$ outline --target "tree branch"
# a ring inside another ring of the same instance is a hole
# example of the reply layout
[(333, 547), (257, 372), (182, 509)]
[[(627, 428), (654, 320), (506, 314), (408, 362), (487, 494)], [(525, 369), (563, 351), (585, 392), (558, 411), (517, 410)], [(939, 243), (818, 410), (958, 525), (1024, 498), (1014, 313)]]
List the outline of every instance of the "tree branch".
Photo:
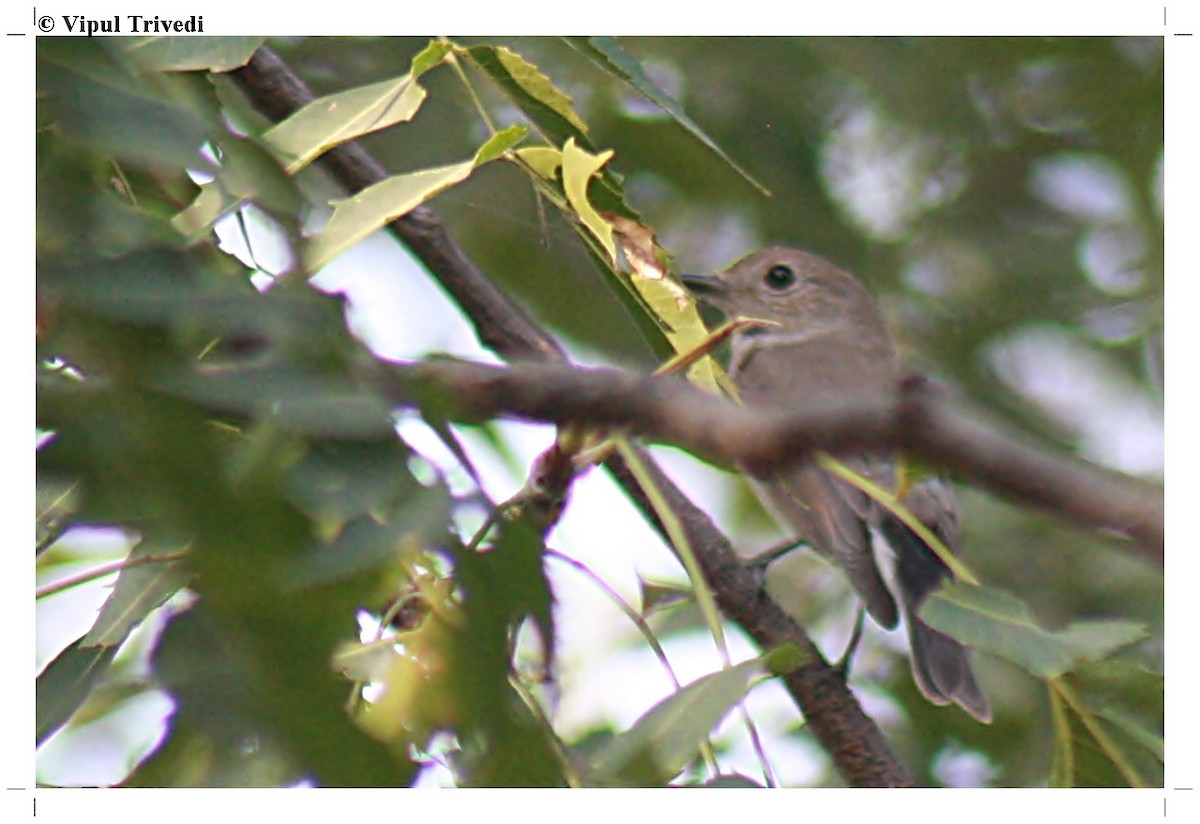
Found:
[(748, 408), (706, 393), (680, 378), (641, 377), (610, 369), (576, 369), (568, 366), (523, 364), (505, 368), (449, 360), (416, 364), (393, 364), (377, 386), (393, 402), (409, 405), (435, 391), (448, 411), (462, 421), (507, 416), (559, 424), (582, 423), (605, 429), (625, 429), (648, 440), (674, 444), (718, 465), (763, 467), (801, 460), (817, 450), (839, 453), (897, 449), (954, 470), (994, 493), (1059, 515), (1081, 525), (1110, 530), (1133, 539), (1139, 552), (1161, 565), (1164, 547), (1162, 488), (1109, 471), (1024, 436), (1013, 435), (952, 404), (931, 383), (916, 375), (904, 377), (891, 397), (847, 396), (835, 402), (784, 411)]

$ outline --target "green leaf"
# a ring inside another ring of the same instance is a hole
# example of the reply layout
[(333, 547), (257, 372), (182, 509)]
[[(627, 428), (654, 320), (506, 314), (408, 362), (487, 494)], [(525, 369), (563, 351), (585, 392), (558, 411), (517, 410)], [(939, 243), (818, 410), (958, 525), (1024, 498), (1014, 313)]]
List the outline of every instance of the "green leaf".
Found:
[[(164, 742), (127, 780), (129, 786), (277, 786), (297, 780), (300, 763), (279, 727), (265, 722), (267, 715), (256, 708), (263, 675), (255, 672), (256, 662), (234, 634), (224, 632), (210, 606), (202, 602), (194, 608), (173, 616), (159, 637), (152, 654), (152, 668), (157, 684), (170, 692), (175, 705)], [(286, 699), (272, 708), (276, 713), (287, 712)], [(336, 746), (336, 736), (330, 736), (329, 746)]]
[(186, 75), (165, 75), (137, 76), (120, 55), (111, 54), (106, 45), (120, 40), (111, 38), (40, 38), (37, 43), (37, 84), (39, 116), (51, 121), (63, 136), (103, 153), (137, 163), (164, 169), (201, 168), (206, 165), (199, 149), (207, 142), (221, 133), (212, 90), (187, 81)]
[(544, 546), (539, 533), (524, 516), (503, 522), (494, 546), (480, 553), (459, 548), (455, 560), (455, 572), (462, 589), (462, 621), (448, 622), (449, 642), (445, 651), (447, 692), (460, 722), (457, 731), (459, 740), (464, 743), (464, 759), (458, 771), (464, 782), (474, 786), (560, 786), (565, 782), (550, 728), (540, 722), (513, 690), (510, 648), (513, 627), (530, 616), (540, 631), (547, 661), (552, 661), (555, 647), (551, 593), (543, 564)]
[(414, 556), (434, 535), (444, 532), (450, 516), (451, 498), (443, 487), (417, 487), (400, 509), (382, 524), (370, 517), (360, 517), (347, 524), (334, 540), (306, 553), (290, 565), (282, 583), (284, 589), (300, 591), (360, 575)]
[(1123, 709), (1110, 707), (1098, 709), (1096, 715), (1124, 733), (1132, 741), (1160, 761), (1165, 760), (1165, 741), (1162, 733), (1131, 713)]
[(274, 157), (253, 140), (230, 137), (220, 143), (220, 156), (213, 180), (201, 184), (199, 193), (190, 205), (176, 215), (170, 222), (180, 233), (192, 239), (207, 231), (215, 221), (249, 200), (287, 223), (294, 233), (297, 229), (296, 217), (304, 200), (295, 182), (285, 174)]
[(1056, 691), (1050, 690), (1049, 694), (1053, 723), (1053, 754), (1048, 785), (1055, 788), (1068, 788), (1074, 785), (1075, 773), (1075, 752), (1072, 728), (1066, 704)]
[(396, 639), (391, 636), (370, 642), (363, 642), (356, 640), (343, 642), (336, 647), (332, 656), (332, 665), (337, 672), (347, 679), (366, 683), (383, 681), (401, 654), (396, 650)]
[(1122, 658), (1081, 665), (1068, 676), (1052, 681), (1049, 689), (1052, 705), (1062, 706), (1068, 723), (1065, 736), (1056, 737), (1056, 749), (1070, 749), (1069, 775), (1054, 777), (1070, 785), (1093, 786), (1162, 786), (1164, 755), (1164, 710), (1163, 677)]
[(505, 47), (476, 46), (466, 49), (466, 54), (497, 83), (504, 92), (550, 142), (560, 146), (573, 137), (582, 145), (590, 148), (587, 138), (587, 127), (575, 111), (572, 99), (558, 89), (540, 69), (519, 54)]
[(661, 786), (678, 773), (696, 756), (700, 746), (730, 709), (741, 701), (763, 669), (762, 659), (752, 659), (732, 667), (700, 678), (658, 703), (641, 717), (630, 729), (607, 742), (596, 752), (591, 769), (585, 777), (589, 784), (605, 786)]
[(143, 69), (163, 71), (189, 71), (202, 70), (225, 72), (245, 65), (261, 44), (265, 41), (266, 37), (203, 37), (181, 36), (151, 36), (124, 38), (120, 39), (120, 47)]
[[(1051, 679), (1048, 685), (1052, 702), (1063, 709), (1057, 711), (1069, 720), (1069, 731), (1065, 740), (1056, 741), (1056, 748), (1064, 752), (1063, 759), (1056, 756), (1052, 778), (1061, 786), (1091, 786), (1095, 787), (1128, 786), (1137, 788), (1155, 785), (1162, 786), (1162, 760), (1160, 747), (1149, 751), (1144, 745), (1145, 735), (1130, 737), (1121, 725), (1113, 726), (1104, 719), (1101, 706), (1083, 694), (1084, 680), (1072, 675)], [(1056, 732), (1062, 733), (1056, 724)]]
[(1078, 622), (1059, 632), (1045, 630), (1036, 623), (1023, 602), (1008, 593), (987, 587), (953, 584), (932, 594), (920, 610), (920, 616), (934, 628), (951, 635), (969, 646), (1000, 656), (1019, 665), (1035, 676), (1045, 679), (1060, 676), (1085, 661), (1098, 660), (1118, 649), (1146, 637), (1146, 629), (1140, 624), (1121, 621)]
[(119, 646), (142, 620), (188, 582), (188, 573), (180, 560), (140, 563), (142, 560), (180, 551), (182, 542), (168, 544), (153, 540), (143, 540), (130, 553), (127, 560), (140, 562), (121, 571), (112, 592), (102, 607), (91, 629), (80, 642), (85, 646)]
[(692, 590), (687, 586), (664, 582), (653, 582), (643, 579), (639, 576), (638, 580), (641, 599), (641, 616), (647, 617), (659, 611), (676, 605), (683, 602), (692, 600), (693, 596)]
[(645, 73), (639, 61), (623, 49), (615, 37), (598, 36), (594, 37), (566, 37), (566, 42), (602, 69), (630, 86), (657, 105), (699, 141), (714, 152), (737, 173), (764, 195), (770, 196), (770, 191), (730, 157), (688, 116), (681, 105), (658, 87)]
[(343, 91), (315, 100), (263, 134), (264, 141), (282, 160), (288, 173), (292, 175), (328, 149), (354, 138), (410, 120), (418, 111), (426, 96), (426, 90), (416, 82), (420, 74), (440, 62), (451, 48), (448, 44), (434, 42), (413, 59), (409, 74)]
[(308, 244), (305, 253), (305, 264), (308, 271), (315, 272), (355, 243), (448, 188), (466, 179), (481, 164), (496, 158), (523, 139), (526, 127), (513, 126), (494, 135), (479, 149), (473, 160), (391, 177), (364, 190), (351, 198), (333, 202), (334, 212), (327, 224)]
[(404, 443), (381, 433), (374, 441), (320, 442), (310, 444), (302, 460), (288, 469), (285, 480), (285, 493), (288, 498), (317, 520), (341, 523), (363, 516), (369, 516), (382, 522), (391, 519), (395, 506), (405, 507), (407, 500), (420, 499), (428, 491), (416, 482), (408, 465), (411, 453)]
[(62, 651), (37, 677), (35, 707), (36, 744), (40, 745), (49, 735), (68, 721), (72, 715), (85, 701), (98, 681), (108, 669), (117, 651), (116, 646), (84, 646), (81, 638)]

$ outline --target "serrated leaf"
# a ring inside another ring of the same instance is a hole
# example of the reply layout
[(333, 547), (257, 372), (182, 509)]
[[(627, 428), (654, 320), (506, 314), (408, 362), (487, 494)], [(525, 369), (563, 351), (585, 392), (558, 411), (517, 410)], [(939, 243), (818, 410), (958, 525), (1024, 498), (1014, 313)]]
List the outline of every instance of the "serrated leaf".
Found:
[(529, 118), (551, 143), (561, 145), (572, 137), (587, 147), (587, 127), (575, 111), (571, 97), (560, 91), (540, 69), (519, 54), (505, 47), (475, 46), (466, 50), (466, 54), (497, 83), (504, 92)]
[(141, 68), (162, 71), (188, 71), (205, 70), (217, 72), (224, 72), (243, 66), (264, 41), (266, 37), (204, 37), (182, 36), (150, 36), (124, 39), (120, 41), (122, 50), (132, 57)]
[(35, 708), (36, 744), (40, 744), (43, 740), (69, 720), (71, 716), (84, 702), (97, 682), (108, 669), (117, 651), (113, 646), (84, 646), (81, 638), (70, 645), (51, 661), (37, 678)]
[(571, 37), (565, 38), (570, 45), (602, 69), (630, 86), (657, 105), (689, 133), (716, 154), (745, 180), (765, 195), (770, 196), (770, 191), (753, 177), (718, 146), (686, 113), (681, 105), (657, 86), (646, 74), (639, 61), (623, 49), (615, 37)]
[(601, 244), (613, 265), (617, 260), (612, 224), (599, 214), (592, 205), (587, 194), (588, 181), (614, 156), (612, 149), (596, 154), (579, 147), (571, 137), (563, 146), (562, 158), (563, 187), (567, 198), (581, 221)]
[(954, 584), (941, 589), (930, 596), (920, 610), (920, 616), (934, 628), (951, 635), (969, 646), (997, 655), (1018, 664), (1037, 677), (1048, 679), (1060, 676), (1084, 661), (1097, 660), (1146, 636), (1146, 628), (1132, 622), (1112, 621), (1080, 622), (1056, 633), (1038, 626), (1023, 602), (1008, 593), (988, 587)]
[(178, 560), (158, 562), (143, 562), (147, 559), (180, 550), (179, 546), (169, 547), (155, 541), (143, 541), (131, 551), (127, 560), (138, 564), (121, 570), (112, 592), (102, 607), (91, 629), (81, 641), (83, 646), (119, 646), (142, 620), (186, 584), (189, 576), (186, 570)]
[(753, 682), (764, 671), (761, 659), (753, 659), (696, 680), (657, 704), (647, 712), (627, 731), (600, 746), (585, 777), (589, 784), (605, 786), (660, 786), (683, 769), (698, 752), (699, 747), (730, 709), (743, 699)]
[(522, 140), (527, 130), (521, 126), (514, 126), (495, 134), (477, 152), (471, 160), (436, 168), (391, 177), (362, 191), (353, 197), (333, 202), (334, 212), (327, 224), (308, 244), (304, 254), (307, 271), (314, 272), (355, 243), (448, 188), (463, 181), (480, 165), (498, 157)]

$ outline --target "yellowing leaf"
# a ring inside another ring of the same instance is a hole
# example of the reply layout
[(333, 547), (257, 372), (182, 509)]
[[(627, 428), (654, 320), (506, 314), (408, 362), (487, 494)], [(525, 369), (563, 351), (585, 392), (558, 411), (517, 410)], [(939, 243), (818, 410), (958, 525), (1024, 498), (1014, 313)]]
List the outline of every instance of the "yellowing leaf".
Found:
[(314, 101), (265, 133), (262, 139), (280, 158), (289, 174), (295, 173), (329, 148), (356, 137), (411, 119), (425, 99), (426, 92), (409, 74), (398, 78), (352, 89)]
[(529, 119), (536, 129), (557, 146), (572, 136), (586, 140), (587, 127), (575, 111), (570, 96), (559, 90), (539, 68), (514, 51), (504, 47), (474, 46), (457, 52), (467, 57), (492, 78), (509, 98)]
[[(668, 277), (664, 262), (665, 255), (650, 229), (635, 221), (621, 216), (609, 216), (616, 244), (620, 249), (628, 266), (630, 283), (661, 322), (668, 341), (677, 353), (684, 354), (704, 345), (709, 335), (696, 308), (694, 300), (676, 280)], [(710, 357), (702, 357), (691, 366), (688, 373), (690, 380), (717, 394), (728, 381), (719, 365)]]
[(587, 127), (574, 111), (570, 97), (557, 89), (547, 77), (534, 65), (530, 63), (521, 55), (505, 47), (495, 49), (496, 57), (512, 79), (529, 95), (554, 111), (581, 132), (586, 134)]
[(471, 160), (449, 165), (391, 177), (366, 189), (350, 198), (333, 202), (334, 212), (327, 224), (308, 244), (304, 257), (307, 271), (314, 272), (350, 246), (444, 190), (464, 180), (480, 165), (498, 157), (522, 139), (527, 131), (523, 126), (514, 126), (496, 134), (480, 148)]
[(538, 175), (548, 180), (554, 180), (557, 169), (562, 165), (562, 152), (556, 148), (545, 146), (535, 146), (521, 149), (516, 151), (516, 155), (528, 165)]
[(604, 248), (612, 263), (616, 264), (616, 248), (614, 243), (612, 225), (594, 209), (587, 197), (587, 185), (592, 176), (609, 161), (614, 154), (611, 149), (597, 154), (593, 154), (577, 146), (572, 137), (563, 145), (562, 158), (564, 191), (568, 200), (582, 222), (592, 233)]
[(280, 158), (289, 174), (293, 174), (328, 149), (359, 136), (410, 120), (418, 111), (426, 96), (426, 91), (416, 82), (420, 74), (440, 62), (451, 47), (435, 41), (413, 59), (411, 72), (399, 77), (347, 90), (315, 100), (263, 134), (264, 141)]

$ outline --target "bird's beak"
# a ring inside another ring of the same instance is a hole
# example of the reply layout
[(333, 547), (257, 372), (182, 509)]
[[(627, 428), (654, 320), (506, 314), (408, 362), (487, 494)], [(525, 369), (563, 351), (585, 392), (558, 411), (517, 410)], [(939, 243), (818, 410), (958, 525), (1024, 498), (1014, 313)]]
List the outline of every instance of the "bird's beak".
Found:
[(701, 299), (718, 298), (726, 293), (727, 289), (726, 284), (719, 277), (688, 274), (680, 274), (678, 277), (688, 290)]
[(710, 276), (686, 274), (680, 274), (679, 278), (695, 299), (718, 310), (724, 315), (729, 311), (729, 288), (727, 282), (717, 276)]

